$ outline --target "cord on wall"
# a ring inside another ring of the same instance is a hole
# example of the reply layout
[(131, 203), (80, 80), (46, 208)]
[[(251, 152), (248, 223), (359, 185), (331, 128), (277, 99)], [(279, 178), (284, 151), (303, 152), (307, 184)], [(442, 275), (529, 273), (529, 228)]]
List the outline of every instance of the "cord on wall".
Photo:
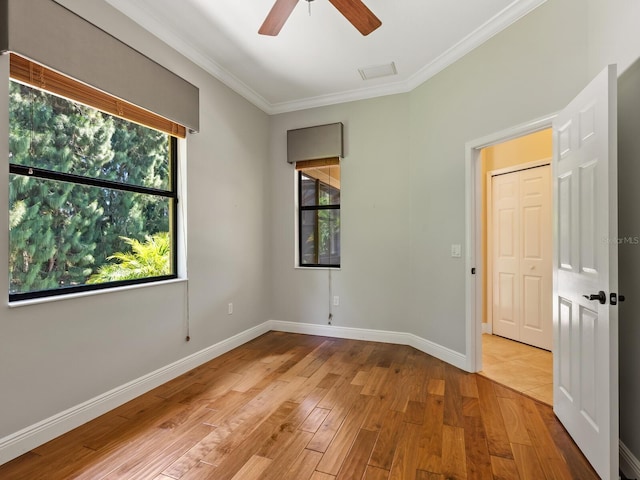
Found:
[(332, 270), (330, 267), (328, 270), (328, 302), (329, 306), (328, 323), (330, 326), (332, 323), (333, 316), (332, 311)]
[[(185, 339), (186, 343), (190, 341), (190, 303), (189, 284), (187, 272), (188, 258), (186, 223), (187, 213), (184, 206), (187, 202), (178, 201), (179, 208), (179, 212), (181, 216), (179, 220), (182, 230), (182, 244), (184, 267), (184, 274), (187, 279), (185, 290), (185, 294), (184, 303), (185, 307), (184, 312), (184, 327), (186, 334)], [(182, 185), (186, 185), (183, 180), (186, 178), (186, 171), (183, 170), (186, 163), (180, 160), (182, 156), (178, 155), (178, 179), (183, 182)], [(182, 141), (186, 143), (186, 139)]]

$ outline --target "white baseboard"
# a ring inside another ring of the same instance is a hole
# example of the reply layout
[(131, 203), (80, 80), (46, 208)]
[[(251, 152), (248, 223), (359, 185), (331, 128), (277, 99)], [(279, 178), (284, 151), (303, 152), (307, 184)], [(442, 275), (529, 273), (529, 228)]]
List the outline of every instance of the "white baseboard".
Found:
[(351, 339), (363, 340), (412, 346), (421, 351), (462, 369), (466, 369), (466, 356), (462, 354), (410, 333), (397, 332), (326, 325), (271, 320), (266, 322), (271, 330), (287, 332)]
[(269, 324), (265, 322), (157, 370), (116, 388), (19, 431), (0, 439), (0, 465), (9, 461), (135, 398), (166, 382), (251, 340), (269, 331)]
[(640, 460), (634, 456), (632, 452), (626, 446), (621, 440), (620, 443), (620, 470), (624, 473), (625, 477), (632, 479), (640, 479)]
[(492, 325), (487, 322), (483, 322), (482, 325), (482, 333), (485, 334), (492, 334)]
[[(408, 345), (462, 369), (466, 367), (466, 356), (462, 354), (410, 333), (397, 332), (324, 325), (269, 320), (191, 355), (121, 386), (10, 435), (0, 439), (0, 465), (9, 461), (109, 411), (146, 392), (271, 330), (295, 333)], [(620, 441), (620, 461), (621, 469), (627, 477), (640, 479), (640, 461)]]

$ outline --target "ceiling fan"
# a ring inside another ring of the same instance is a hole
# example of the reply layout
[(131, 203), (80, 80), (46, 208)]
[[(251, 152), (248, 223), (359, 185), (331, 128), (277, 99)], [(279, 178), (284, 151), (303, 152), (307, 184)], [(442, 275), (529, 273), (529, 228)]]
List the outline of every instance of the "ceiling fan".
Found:
[[(361, 34), (366, 36), (381, 26), (381, 22), (361, 0), (328, 0)], [(273, 6), (259, 30), (258, 33), (263, 35), (276, 36), (279, 32), (297, 4), (299, 0), (276, 0)], [(309, 3), (314, 0), (305, 0)]]

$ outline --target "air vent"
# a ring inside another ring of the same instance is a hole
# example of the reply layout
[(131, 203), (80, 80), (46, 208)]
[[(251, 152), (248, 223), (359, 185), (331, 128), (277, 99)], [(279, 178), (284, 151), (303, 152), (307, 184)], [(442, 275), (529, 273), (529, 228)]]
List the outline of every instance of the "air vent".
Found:
[(363, 80), (367, 80), (389, 76), (395, 75), (397, 74), (397, 70), (394, 62), (387, 64), (374, 66), (364, 67), (358, 70)]

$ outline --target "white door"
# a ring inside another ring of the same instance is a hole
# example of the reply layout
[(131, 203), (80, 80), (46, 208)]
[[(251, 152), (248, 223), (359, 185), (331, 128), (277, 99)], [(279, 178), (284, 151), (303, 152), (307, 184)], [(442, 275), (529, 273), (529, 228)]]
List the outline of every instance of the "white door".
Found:
[(521, 292), (519, 341), (548, 350), (552, 350), (552, 309), (551, 305), (552, 291), (552, 262), (551, 258), (552, 244), (551, 219), (551, 178), (549, 165), (520, 172), (520, 218), (521, 228), (520, 283)]
[[(604, 71), (559, 114), (553, 123), (554, 139), (553, 173), (554, 177), (554, 273), (553, 296), (554, 346), (554, 411), (597, 472), (605, 480), (618, 478), (619, 433), (618, 418), (618, 321), (617, 306), (612, 305), (611, 294), (617, 294), (617, 105), (616, 66), (610, 66)], [(603, 303), (597, 298), (600, 291)]]
[(551, 295), (552, 291), (551, 230), (551, 186), (549, 165), (513, 172), (492, 177), (492, 287), (493, 292), (492, 319), (494, 333), (514, 340), (550, 350), (552, 345)]
[(519, 179), (518, 172), (510, 174), (500, 175), (492, 177), (492, 254), (493, 258), (492, 273), (493, 302), (492, 309), (492, 327), (493, 333), (515, 340), (519, 340), (519, 318), (520, 290), (518, 285), (520, 273), (520, 252)]

